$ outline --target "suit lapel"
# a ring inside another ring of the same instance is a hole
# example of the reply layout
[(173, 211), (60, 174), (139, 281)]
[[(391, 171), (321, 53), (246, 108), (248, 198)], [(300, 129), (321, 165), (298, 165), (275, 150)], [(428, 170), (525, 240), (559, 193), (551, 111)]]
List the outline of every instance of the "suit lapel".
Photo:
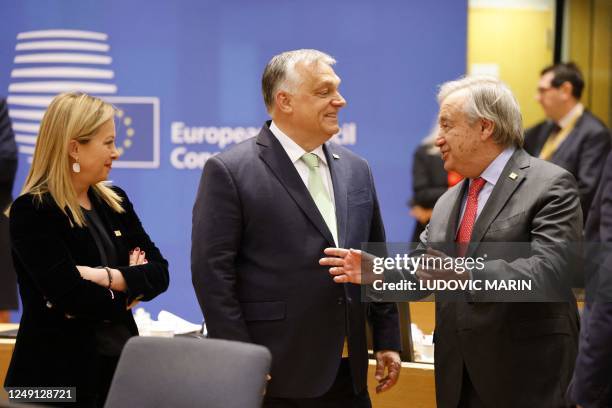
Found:
[(553, 129), (555, 123), (551, 122), (547, 122), (541, 129), (542, 129), (538, 135), (538, 145), (537, 152), (534, 153), (534, 156), (539, 157), (540, 154)]
[(554, 159), (556, 158), (558, 152), (563, 151), (564, 146), (570, 144), (573, 139), (577, 136), (575, 136), (580, 130), (581, 125), (585, 116), (586, 110), (581, 116), (577, 118), (570, 131), (561, 142), (557, 147), (553, 153), (550, 160), (551, 162), (556, 163)]
[(453, 205), (450, 211), (449, 216), (449, 221), (447, 226), (445, 242), (450, 243), (456, 242), (455, 241), (458, 227), (461, 208), (462, 200), (463, 196), (464, 196), (469, 184), (469, 180), (464, 179), (458, 187), (454, 190), (454, 194), (449, 198), (449, 202)]
[(507, 202), (518, 187), (526, 177), (526, 170), (529, 166), (529, 155), (521, 149), (517, 149), (504, 168), (498, 180), (474, 226), (471, 239), (471, 243), (469, 253), (473, 253), (484, 236), (490, 225), (496, 218)]
[(280, 143), (269, 129), (268, 125), (264, 125), (257, 138), (256, 142), (259, 147), (259, 155), (306, 216), (326, 239), (331, 246), (335, 246), (333, 238), (309, 192), (292, 162)]
[(332, 144), (325, 144), (323, 147), (329, 167), (333, 185), (335, 206), (338, 234), (338, 246), (344, 249), (347, 235), (347, 211), (348, 205), (347, 190), (345, 180), (348, 180), (343, 163), (339, 154), (335, 154), (334, 147)]

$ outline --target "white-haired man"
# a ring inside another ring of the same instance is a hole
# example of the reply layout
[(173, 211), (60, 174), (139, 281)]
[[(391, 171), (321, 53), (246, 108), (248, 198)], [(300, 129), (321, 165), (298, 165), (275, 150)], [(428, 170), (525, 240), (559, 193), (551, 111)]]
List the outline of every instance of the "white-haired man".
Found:
[[(419, 268), (416, 273), (421, 282), (444, 281), (470, 282), (531, 282), (544, 291), (506, 294), (479, 291), (479, 285), (458, 293), (436, 293), (435, 370), (437, 404), (440, 408), (473, 407), (568, 407), (564, 394), (571, 377), (577, 350), (578, 321), (576, 304), (565, 277), (571, 260), (562, 249), (581, 240), (582, 218), (576, 183), (572, 175), (560, 167), (532, 157), (521, 148), (523, 142), (520, 109), (510, 90), (497, 79), (470, 77), (443, 84), (438, 95), (440, 107), (439, 119), (440, 131), (436, 143), (440, 148), (446, 170), (460, 173), (466, 179), (447, 191), (435, 204), (430, 222), (420, 238), (422, 248), (441, 247), (451, 256), (472, 258), (485, 257), (488, 250), (497, 252), (495, 259), (487, 259), (482, 268), (473, 267), (468, 274), (434, 265), (431, 269)], [(361, 282), (360, 252), (329, 248), (326, 253), (335, 257), (324, 258), (321, 263), (330, 266), (336, 282)], [(429, 248), (429, 257), (448, 256)], [(506, 302), (491, 303), (490, 298)], [(519, 302), (526, 297), (534, 302)]]
[(385, 241), (385, 235), (371, 174), (367, 162), (340, 146), (326, 142), (339, 131), (338, 112), (347, 103), (338, 91), (340, 79), (333, 70), (334, 58), (317, 50), (296, 50), (277, 55), (267, 64), (262, 80), (264, 100), (272, 121), (265, 124), (258, 136), (210, 159), (205, 166), (194, 208), (192, 239), (192, 277), (210, 336), (261, 344), (269, 348), (273, 357), (271, 377), (264, 403), (265, 407), (371, 407), (366, 384), (368, 362), (365, 329), (366, 317), (371, 324), (377, 360), (378, 392), (395, 385), (400, 372), (398, 310), (394, 303), (364, 304), (360, 302), (360, 288), (356, 285), (336, 285), (318, 260), (327, 246), (356, 246), (365, 241)]

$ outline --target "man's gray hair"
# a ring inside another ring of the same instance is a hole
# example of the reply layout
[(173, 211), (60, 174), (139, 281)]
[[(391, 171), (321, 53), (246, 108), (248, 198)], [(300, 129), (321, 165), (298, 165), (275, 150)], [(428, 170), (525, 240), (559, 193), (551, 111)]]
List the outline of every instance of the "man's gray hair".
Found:
[(336, 61), (333, 57), (320, 51), (312, 49), (298, 49), (300, 50), (287, 51), (273, 57), (267, 64), (262, 77), (262, 91), (264, 99), (268, 112), (270, 112), (274, 104), (274, 98), (276, 93), (280, 90), (291, 92), (295, 90), (300, 84), (300, 77), (295, 70), (295, 65), (300, 62), (306, 65), (317, 62), (323, 63), (329, 66), (335, 65)]
[(457, 92), (464, 92), (466, 96), (463, 106), (463, 110), (472, 124), (479, 119), (486, 119), (494, 122), (493, 139), (497, 144), (506, 147), (522, 147), (524, 139), (522, 120), (519, 104), (509, 88), (501, 81), (493, 77), (479, 76), (470, 76), (447, 82), (441, 85), (437, 98), (440, 105), (449, 96)]

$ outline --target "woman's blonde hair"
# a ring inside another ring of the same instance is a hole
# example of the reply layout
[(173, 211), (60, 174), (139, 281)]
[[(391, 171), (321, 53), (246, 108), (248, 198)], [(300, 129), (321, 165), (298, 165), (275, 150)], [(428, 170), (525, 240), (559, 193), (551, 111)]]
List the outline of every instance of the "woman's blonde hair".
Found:
[[(43, 194), (48, 192), (62, 211), (68, 216), (67, 210), (71, 213), (75, 223), (81, 227), (85, 225), (85, 218), (77, 199), (76, 191), (71, 180), (71, 164), (69, 158), (69, 142), (74, 140), (81, 144), (85, 144), (89, 142), (95, 133), (104, 123), (113, 118), (115, 110), (113, 106), (95, 97), (80, 92), (62, 93), (55, 97), (50, 104), (42, 119), (31, 166), (23, 188), (21, 194), (30, 193), (41, 202)], [(103, 181), (92, 186), (93, 192), (104, 201), (115, 211), (119, 213), (124, 212), (121, 202), (122, 198)]]

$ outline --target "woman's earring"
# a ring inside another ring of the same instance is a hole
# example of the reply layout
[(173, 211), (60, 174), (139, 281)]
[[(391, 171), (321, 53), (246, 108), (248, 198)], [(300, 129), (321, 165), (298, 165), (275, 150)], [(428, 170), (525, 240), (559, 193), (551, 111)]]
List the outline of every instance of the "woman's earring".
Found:
[(77, 157), (72, 165), (72, 169), (74, 173), (80, 173), (81, 170), (80, 165), (78, 161), (78, 157)]

